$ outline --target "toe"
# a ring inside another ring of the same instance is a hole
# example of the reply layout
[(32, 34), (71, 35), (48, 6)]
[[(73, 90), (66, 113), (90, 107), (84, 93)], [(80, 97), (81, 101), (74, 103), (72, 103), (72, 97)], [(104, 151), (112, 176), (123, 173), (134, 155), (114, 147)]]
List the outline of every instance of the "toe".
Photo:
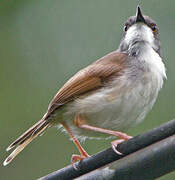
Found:
[(123, 154), (116, 149), (118, 145), (119, 144), (125, 141), (126, 140), (120, 139), (118, 140), (116, 140), (111, 142), (112, 146), (112, 148), (114, 151), (115, 152), (119, 155), (121, 155)]
[(71, 160), (72, 165), (76, 171), (77, 170), (79, 169), (75, 166), (75, 162), (80, 161), (81, 161), (86, 158), (90, 156), (88, 155), (86, 156), (73, 154)]

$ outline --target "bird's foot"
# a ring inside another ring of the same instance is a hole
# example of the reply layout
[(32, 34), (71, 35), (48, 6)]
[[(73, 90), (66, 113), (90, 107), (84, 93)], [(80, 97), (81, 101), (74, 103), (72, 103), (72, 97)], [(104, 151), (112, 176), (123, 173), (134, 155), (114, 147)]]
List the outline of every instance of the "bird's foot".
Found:
[(79, 170), (78, 169), (75, 165), (75, 162), (80, 161), (81, 161), (86, 158), (89, 157), (91, 157), (86, 153), (82, 154), (84, 155), (79, 155), (73, 154), (71, 160), (72, 165), (75, 170)]
[(126, 135), (125, 138), (126, 139), (122, 139), (116, 140), (111, 142), (112, 148), (114, 151), (115, 152), (120, 155), (121, 155), (123, 154), (116, 149), (118, 145), (119, 144), (132, 138), (134, 137)]

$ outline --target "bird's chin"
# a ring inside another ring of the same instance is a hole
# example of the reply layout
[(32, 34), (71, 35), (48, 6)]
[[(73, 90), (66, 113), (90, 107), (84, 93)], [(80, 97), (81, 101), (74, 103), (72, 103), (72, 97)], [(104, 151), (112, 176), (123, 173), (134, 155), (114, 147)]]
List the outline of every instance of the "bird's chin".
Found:
[(135, 39), (128, 45), (128, 49), (130, 49), (130, 48), (135, 46), (138, 47), (138, 46), (141, 47), (148, 46), (152, 48), (153, 50), (157, 52), (157, 49), (155, 44), (153, 43), (148, 41), (148, 40), (143, 39), (139, 38), (141, 39)]
[(155, 50), (157, 49), (155, 48), (154, 44), (150, 43), (149, 41), (142, 38), (136, 38), (132, 40), (129, 42), (129, 43), (125, 41), (124, 40), (122, 44), (121, 42), (120, 48), (119, 48), (121, 52), (123, 51), (127, 51), (133, 49), (133, 48), (137, 48), (140, 49), (140, 48), (145, 46), (146, 45), (150, 46), (151, 47)]
[(143, 39), (134, 39), (130, 44), (130, 46), (133, 46), (137, 44), (144, 44), (149, 42), (147, 41), (146, 41)]

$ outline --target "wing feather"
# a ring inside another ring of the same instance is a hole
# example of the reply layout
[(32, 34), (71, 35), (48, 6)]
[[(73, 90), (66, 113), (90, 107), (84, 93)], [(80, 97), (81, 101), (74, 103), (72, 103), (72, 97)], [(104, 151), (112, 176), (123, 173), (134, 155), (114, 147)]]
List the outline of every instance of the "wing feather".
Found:
[(111, 53), (98, 60), (87, 67), (83, 69), (77, 73), (70, 79), (66, 82), (64, 86), (60, 89), (51, 102), (48, 109), (47, 115), (49, 115), (56, 109), (60, 106), (68, 102), (73, 100), (76, 97), (86, 94), (86, 93), (98, 88), (103, 87), (105, 82), (109, 81), (109, 80), (114, 74), (119, 77), (121, 73), (122, 75), (122, 71), (124, 68), (127, 56), (127, 54), (114, 51), (114, 52)]

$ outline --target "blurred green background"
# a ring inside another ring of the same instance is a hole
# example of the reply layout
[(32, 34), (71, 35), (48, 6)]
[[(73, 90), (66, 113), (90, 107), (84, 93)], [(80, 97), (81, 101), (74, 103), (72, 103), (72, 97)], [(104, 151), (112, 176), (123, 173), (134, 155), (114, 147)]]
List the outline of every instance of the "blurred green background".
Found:
[[(1, 114), (0, 119), (0, 148), (1, 152), (0, 159), (0, 179), (7, 180), (28, 180), (35, 179), (65, 166), (69, 164), (72, 153), (78, 153), (76, 148), (66, 135), (53, 128), (30, 144), (13, 162), (6, 167), (2, 167), (2, 162), (8, 154), (4, 149), (23, 132), (40, 119), (45, 112), (49, 102), (57, 91), (71, 75), (95, 60), (114, 50), (118, 47), (122, 34), (123, 24), (128, 17), (134, 15), (138, 0), (83, 0), (74, 0), (70, 1), (62, 0), (1, 0), (0, 7), (0, 110)], [(166, 0), (154, 0), (150, 1), (143, 1), (142, 6), (143, 12), (157, 21), (160, 29), (160, 36), (162, 44), (164, 60), (167, 68), (167, 73), (168, 79), (165, 84), (153, 109), (149, 114), (144, 122), (128, 132), (132, 135), (137, 135), (174, 118), (175, 117), (174, 102), (175, 83), (174, 72), (175, 62), (173, 54), (175, 51), (175, 20), (175, 12), (174, 14), (175, 1)], [(87, 140), (83, 145), (89, 154), (93, 154), (101, 150), (110, 146), (110, 141)], [(175, 172), (160, 178), (162, 180), (170, 180), (175, 179)]]

